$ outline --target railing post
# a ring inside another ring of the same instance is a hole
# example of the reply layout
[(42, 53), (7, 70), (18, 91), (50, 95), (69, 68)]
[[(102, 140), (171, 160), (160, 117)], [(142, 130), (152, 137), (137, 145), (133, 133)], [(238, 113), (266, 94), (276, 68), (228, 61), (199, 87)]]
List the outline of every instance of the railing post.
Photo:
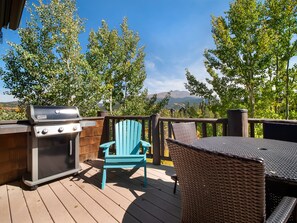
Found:
[(153, 164), (156, 165), (160, 165), (161, 161), (160, 156), (160, 147), (159, 130), (159, 120), (160, 116), (159, 114), (155, 114), (151, 116), (152, 122), (152, 132), (153, 150)]
[(228, 119), (228, 136), (237, 136), (248, 137), (248, 111), (245, 109), (233, 109), (227, 111)]
[(97, 111), (97, 116), (100, 117), (104, 117), (108, 115), (108, 111)]
[[(98, 111), (97, 114), (98, 117), (104, 117), (103, 124), (103, 128), (101, 138), (100, 144), (104, 143), (109, 141), (109, 120), (106, 116), (108, 115), (108, 112), (106, 111)], [(98, 157), (103, 157), (103, 153), (101, 149), (99, 149)]]

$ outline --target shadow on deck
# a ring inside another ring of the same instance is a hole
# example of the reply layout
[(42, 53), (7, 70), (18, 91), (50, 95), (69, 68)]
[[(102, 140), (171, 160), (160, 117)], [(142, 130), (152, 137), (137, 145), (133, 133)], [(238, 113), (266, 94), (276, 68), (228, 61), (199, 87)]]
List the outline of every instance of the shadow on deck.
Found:
[(148, 186), (146, 188), (142, 187), (143, 179), (143, 168), (130, 170), (122, 169), (114, 169), (108, 170), (106, 189), (100, 190), (101, 180), (101, 169), (103, 161), (98, 159), (86, 162), (81, 164), (82, 169), (78, 175), (66, 177), (40, 186), (34, 191), (30, 191), (20, 182), (15, 182), (0, 186), (0, 222), (108, 222), (180, 222), (181, 206), (180, 194), (173, 195), (173, 188), (174, 184), (170, 177), (174, 172), (173, 167), (161, 166), (147, 165)]

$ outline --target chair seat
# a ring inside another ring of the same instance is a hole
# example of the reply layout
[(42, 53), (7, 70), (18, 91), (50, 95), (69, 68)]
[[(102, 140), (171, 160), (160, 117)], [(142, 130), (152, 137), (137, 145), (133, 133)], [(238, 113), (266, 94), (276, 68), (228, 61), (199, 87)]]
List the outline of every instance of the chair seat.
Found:
[(124, 168), (143, 167), (146, 165), (146, 159), (144, 155), (124, 155), (120, 156), (116, 155), (109, 155), (105, 157), (104, 167), (107, 168), (115, 168), (119, 167)]
[(105, 166), (108, 163), (117, 163), (122, 162), (120, 163), (139, 162), (145, 162), (145, 160), (146, 160), (144, 155), (106, 155), (105, 158)]

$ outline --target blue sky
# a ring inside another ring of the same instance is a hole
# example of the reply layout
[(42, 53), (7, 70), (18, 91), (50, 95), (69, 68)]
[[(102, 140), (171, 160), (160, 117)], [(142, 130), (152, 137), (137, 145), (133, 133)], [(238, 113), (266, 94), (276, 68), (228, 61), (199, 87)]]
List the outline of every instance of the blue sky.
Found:
[[(184, 85), (186, 81), (185, 76), (185, 69), (187, 68), (200, 80), (204, 80), (207, 76), (204, 66), (203, 59), (203, 53), (206, 48), (212, 48), (214, 44), (211, 34), (211, 15), (217, 16), (224, 15), (224, 12), (228, 10), (230, 0), (108, 0), (77, 0), (77, 4), (78, 12), (81, 18), (85, 18), (85, 28), (86, 32), (80, 35), (80, 41), (84, 51), (86, 50), (88, 35), (91, 29), (97, 30), (101, 24), (101, 20), (106, 20), (110, 29), (119, 29), (121, 23), (124, 17), (128, 17), (128, 23), (130, 28), (138, 33), (141, 39), (140, 46), (145, 46), (145, 62), (147, 74), (147, 78), (145, 82), (145, 87), (148, 88), (149, 93), (155, 93), (173, 90), (185, 90)], [(3, 55), (8, 48), (6, 41), (18, 42), (19, 40), (17, 32), (3, 29), (4, 40), (0, 47), (0, 54)], [(3, 82), (0, 80), (0, 101), (6, 101), (13, 100), (11, 96), (3, 95)], [(24, 11), (20, 27), (25, 27), (25, 22), (28, 14), (25, 9)], [(36, 0), (26, 0), (30, 4)], [(0, 59), (0, 67), (5, 66)]]

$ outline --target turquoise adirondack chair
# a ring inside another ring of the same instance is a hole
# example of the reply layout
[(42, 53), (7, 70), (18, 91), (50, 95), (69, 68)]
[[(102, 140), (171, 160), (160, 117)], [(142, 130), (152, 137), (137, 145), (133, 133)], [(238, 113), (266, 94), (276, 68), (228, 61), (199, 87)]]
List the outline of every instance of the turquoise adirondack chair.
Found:
[[(102, 181), (101, 188), (104, 189), (106, 182), (106, 172), (108, 168), (125, 168), (144, 167), (144, 188), (147, 184), (146, 163), (146, 153), (148, 149), (151, 145), (148, 142), (141, 140), (141, 134), (142, 126), (139, 122), (131, 120), (125, 120), (120, 122), (115, 125), (115, 141), (108, 142), (100, 145), (103, 150), (105, 158), (103, 168)], [(116, 154), (110, 154), (109, 151), (110, 146), (115, 144)], [(143, 154), (139, 154), (140, 146), (142, 146), (143, 150)]]

